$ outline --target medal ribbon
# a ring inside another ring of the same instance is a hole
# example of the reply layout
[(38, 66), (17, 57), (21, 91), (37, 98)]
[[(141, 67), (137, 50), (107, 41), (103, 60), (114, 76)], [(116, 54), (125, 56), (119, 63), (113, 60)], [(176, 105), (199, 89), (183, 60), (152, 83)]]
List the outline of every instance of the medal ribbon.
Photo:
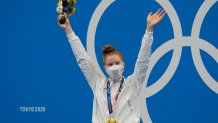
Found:
[[(111, 100), (111, 91), (109, 79), (107, 81), (107, 98), (109, 113), (109, 115), (112, 115), (113, 111), (113, 108)], [(122, 76), (122, 78), (118, 92), (115, 97), (114, 104), (114, 109), (115, 109), (119, 95), (122, 89), (123, 81), (124, 83), (124, 79)]]

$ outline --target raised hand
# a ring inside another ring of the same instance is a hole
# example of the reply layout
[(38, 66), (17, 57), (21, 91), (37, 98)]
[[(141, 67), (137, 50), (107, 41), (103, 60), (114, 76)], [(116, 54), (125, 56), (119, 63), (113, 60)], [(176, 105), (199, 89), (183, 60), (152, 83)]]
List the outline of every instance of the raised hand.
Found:
[(147, 23), (148, 29), (150, 27), (151, 28), (155, 26), (157, 24), (163, 19), (166, 14), (165, 10), (158, 9), (155, 14), (152, 14), (152, 12), (149, 13), (147, 17)]
[[(69, 26), (70, 26), (69, 22), (70, 24), (68, 17), (66, 13), (62, 13), (64, 14), (60, 14), (58, 17), (58, 24), (61, 28), (65, 29)], [(65, 23), (61, 24), (60, 23), (61, 16), (62, 18), (63, 16), (67, 19)]]
[[(60, 14), (58, 17), (58, 25), (63, 29), (64, 29), (67, 34), (70, 34), (72, 32), (72, 28), (71, 27), (70, 22), (66, 13), (62, 13), (64, 14)], [(63, 15), (66, 19), (65, 23), (61, 24), (60, 25), (60, 20)]]

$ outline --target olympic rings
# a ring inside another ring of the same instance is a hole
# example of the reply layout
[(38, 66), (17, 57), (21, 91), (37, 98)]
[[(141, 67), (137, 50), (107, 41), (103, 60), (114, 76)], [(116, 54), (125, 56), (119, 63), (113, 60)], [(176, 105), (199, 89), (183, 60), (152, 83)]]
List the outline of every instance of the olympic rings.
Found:
[[(184, 37), (182, 33), (182, 29), (180, 21), (178, 16), (174, 8), (171, 3), (167, 0), (163, 1), (164, 0), (156, 0), (156, 2), (160, 4), (166, 11), (169, 17), (172, 24), (174, 35), (174, 39), (168, 41), (155, 50), (151, 56), (146, 79), (144, 83), (146, 88), (143, 88), (140, 96), (141, 116), (143, 122), (150, 123), (152, 122), (147, 109), (146, 99), (151, 96), (157, 93), (165, 87), (173, 76), (176, 71), (180, 61), (182, 50), (182, 48), (186, 46), (191, 47), (191, 51), (194, 63), (197, 70), (200, 76), (207, 86), (213, 91), (218, 94), (218, 83), (208, 72), (205, 67), (200, 54), (200, 49), (211, 55), (214, 60), (218, 63), (218, 49), (208, 42), (204, 40), (199, 38), (201, 26), (205, 16), (209, 10), (218, 0), (205, 0), (198, 12), (195, 18), (192, 28), (192, 35)], [(102, 0), (94, 12), (89, 25), (87, 36), (87, 49), (88, 55), (92, 58), (94, 63), (98, 69), (101, 74), (104, 75), (100, 68), (96, 57), (95, 48), (95, 40), (96, 30), (101, 17), (110, 5), (116, 1), (114, 0)], [(168, 67), (160, 79), (156, 81), (153, 85), (147, 87), (147, 82), (150, 75), (151, 71), (160, 58), (164, 55), (173, 49), (173, 53), (171, 61)]]

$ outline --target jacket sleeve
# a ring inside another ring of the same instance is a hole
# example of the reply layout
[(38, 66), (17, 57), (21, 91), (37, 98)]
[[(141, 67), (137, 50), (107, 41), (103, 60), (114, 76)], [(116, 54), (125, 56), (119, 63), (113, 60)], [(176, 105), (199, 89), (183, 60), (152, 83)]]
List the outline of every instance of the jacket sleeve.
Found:
[(100, 75), (95, 66), (88, 55), (80, 40), (78, 36), (77, 37), (73, 31), (72, 33), (68, 34), (67, 37), (72, 49), (74, 55), (76, 59), (78, 64), (84, 75), (89, 84), (93, 91), (95, 89), (97, 80)]
[(141, 46), (138, 56), (135, 66), (133, 74), (133, 82), (134, 86), (132, 87), (134, 87), (138, 90), (142, 88), (144, 80), (145, 80), (146, 76), (146, 72), (148, 68), (148, 65), (150, 60), (151, 52), (151, 48), (153, 41), (153, 32), (148, 32), (146, 31), (142, 39)]

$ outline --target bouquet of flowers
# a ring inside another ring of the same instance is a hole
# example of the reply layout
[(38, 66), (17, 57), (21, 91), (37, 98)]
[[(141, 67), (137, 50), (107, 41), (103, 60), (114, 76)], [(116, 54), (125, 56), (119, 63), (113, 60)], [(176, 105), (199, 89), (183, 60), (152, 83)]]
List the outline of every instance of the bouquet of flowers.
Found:
[[(68, 16), (72, 16), (74, 14), (75, 10), (75, 8), (76, 0), (59, 0), (57, 6), (56, 10), (58, 14), (63, 14), (65, 12)], [(66, 19), (63, 15), (63, 18), (62, 16), (59, 22), (61, 24), (65, 23)]]

